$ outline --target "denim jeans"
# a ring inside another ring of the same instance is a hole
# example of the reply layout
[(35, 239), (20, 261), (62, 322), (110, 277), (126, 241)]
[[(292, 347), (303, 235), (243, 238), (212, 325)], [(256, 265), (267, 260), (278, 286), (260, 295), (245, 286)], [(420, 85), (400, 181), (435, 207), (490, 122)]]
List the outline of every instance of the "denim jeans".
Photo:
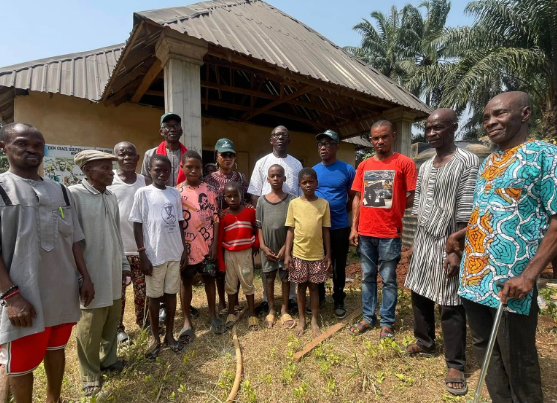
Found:
[(401, 256), (401, 238), (379, 238), (360, 235), (359, 240), (358, 252), (361, 260), (362, 272), (362, 293), (363, 319), (370, 324), (375, 324), (377, 319), (375, 312), (377, 304), (377, 273), (381, 274), (383, 284), (382, 295), (382, 301), (380, 311), (380, 326), (393, 327), (395, 320), (395, 312), (397, 301), (397, 293), (396, 268)]

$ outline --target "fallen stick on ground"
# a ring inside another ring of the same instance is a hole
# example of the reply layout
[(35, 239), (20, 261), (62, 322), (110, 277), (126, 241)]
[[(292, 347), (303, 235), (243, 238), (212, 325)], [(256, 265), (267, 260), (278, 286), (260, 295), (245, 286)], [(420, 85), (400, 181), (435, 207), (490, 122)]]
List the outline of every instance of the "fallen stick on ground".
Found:
[(236, 327), (244, 313), (247, 311), (247, 307), (244, 307), (240, 313), (238, 314), (238, 318), (232, 328), (234, 347), (235, 345), (236, 363), (236, 374), (233, 386), (231, 391), (225, 403), (232, 403), (236, 397), (240, 386), (243, 368), (243, 364), (242, 355), (239, 342), (238, 340)]
[(345, 326), (350, 322), (357, 317), (362, 314), (362, 309), (358, 309), (352, 313), (345, 318), (340, 322), (330, 327), (327, 331), (323, 333), (318, 337), (312, 340), (310, 343), (306, 344), (302, 350), (294, 354), (294, 361), (298, 362), (306, 355), (315, 348), (322, 342), (331, 337)]

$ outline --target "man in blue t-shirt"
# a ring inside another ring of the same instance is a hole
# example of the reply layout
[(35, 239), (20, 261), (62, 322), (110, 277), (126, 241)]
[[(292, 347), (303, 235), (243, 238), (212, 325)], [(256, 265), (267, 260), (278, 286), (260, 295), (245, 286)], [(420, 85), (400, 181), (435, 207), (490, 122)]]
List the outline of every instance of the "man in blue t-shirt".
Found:
[[(355, 192), (350, 189), (356, 173), (354, 167), (336, 158), (339, 145), (339, 135), (330, 129), (316, 136), (318, 151), (322, 161), (313, 167), (318, 176), (318, 185), (315, 194), (329, 202), (331, 217), (331, 226), (330, 230), (333, 273), (333, 295), (335, 315), (339, 318), (343, 318), (347, 315), (344, 306), (345, 293), (344, 289), (346, 277), (345, 270), (349, 245), (350, 225), (348, 215)], [(320, 305), (325, 302), (325, 285), (321, 282), (319, 289)]]

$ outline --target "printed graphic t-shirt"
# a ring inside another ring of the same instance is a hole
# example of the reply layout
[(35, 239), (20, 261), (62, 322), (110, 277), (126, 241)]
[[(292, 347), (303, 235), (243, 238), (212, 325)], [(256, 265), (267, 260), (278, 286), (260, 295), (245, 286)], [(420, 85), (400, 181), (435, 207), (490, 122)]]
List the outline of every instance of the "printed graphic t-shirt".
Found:
[(179, 221), (183, 221), (181, 200), (179, 191), (174, 188), (167, 187), (163, 190), (157, 188), (150, 184), (149, 186), (138, 189), (134, 198), (134, 203), (129, 217), (129, 221), (143, 223), (144, 246), (146, 247), (146, 253), (153, 266), (160, 265), (168, 261), (180, 261), (183, 251), (183, 246), (180, 232)]
[(358, 231), (360, 235), (382, 238), (397, 238), (402, 236), (402, 220), (406, 204), (407, 192), (415, 190), (417, 175), (415, 164), (410, 158), (396, 152), (385, 160), (379, 161), (372, 157), (362, 162), (358, 167), (352, 188), (353, 190), (361, 193), (361, 199)]
[(214, 223), (218, 222), (218, 218), (215, 192), (208, 187), (206, 183), (201, 183), (196, 187), (190, 187), (185, 182), (177, 186), (181, 196), (182, 213), (184, 220), (183, 226), (188, 256), (188, 265), (194, 265), (200, 263), (204, 260), (205, 256), (208, 255), (214, 239), (213, 229)]
[(331, 227), (329, 204), (326, 200), (319, 198), (314, 201), (310, 201), (304, 200), (298, 197), (292, 200), (289, 205), (285, 225), (288, 227), (294, 227), (294, 244), (292, 253), (294, 257), (310, 261), (316, 261), (324, 258), (324, 249), (323, 244), (322, 227)]
[(328, 201), (329, 203), (331, 215), (331, 230), (349, 227), (349, 221), (347, 209), (348, 193), (351, 189), (356, 172), (352, 166), (342, 161), (338, 161), (329, 165), (317, 164), (312, 168), (317, 172), (318, 180), (318, 185), (316, 191), (316, 195)]
[[(473, 209), (467, 229), (465, 246), (461, 264), (459, 295), (463, 298), (494, 308), (499, 306), (498, 288), (495, 284), (499, 281), (504, 282), (521, 274), (536, 253), (550, 223), (551, 217), (557, 214), (557, 147), (541, 141), (529, 141), (509, 150), (495, 152), (487, 157), (480, 168), (474, 194)], [(532, 299), (532, 291), (524, 299), (508, 299), (509, 310), (519, 314), (529, 315)]]

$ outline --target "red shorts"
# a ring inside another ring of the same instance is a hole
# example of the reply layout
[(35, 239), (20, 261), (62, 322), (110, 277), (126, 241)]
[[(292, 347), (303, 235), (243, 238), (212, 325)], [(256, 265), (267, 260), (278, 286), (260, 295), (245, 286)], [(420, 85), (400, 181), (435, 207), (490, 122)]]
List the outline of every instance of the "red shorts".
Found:
[(30, 373), (40, 365), (44, 358), (47, 350), (57, 350), (64, 349), (70, 337), (74, 323), (70, 324), (63, 324), (47, 328), (42, 332), (26, 336), (0, 346), (0, 365), (5, 365), (7, 374), (14, 376), (24, 375)]

